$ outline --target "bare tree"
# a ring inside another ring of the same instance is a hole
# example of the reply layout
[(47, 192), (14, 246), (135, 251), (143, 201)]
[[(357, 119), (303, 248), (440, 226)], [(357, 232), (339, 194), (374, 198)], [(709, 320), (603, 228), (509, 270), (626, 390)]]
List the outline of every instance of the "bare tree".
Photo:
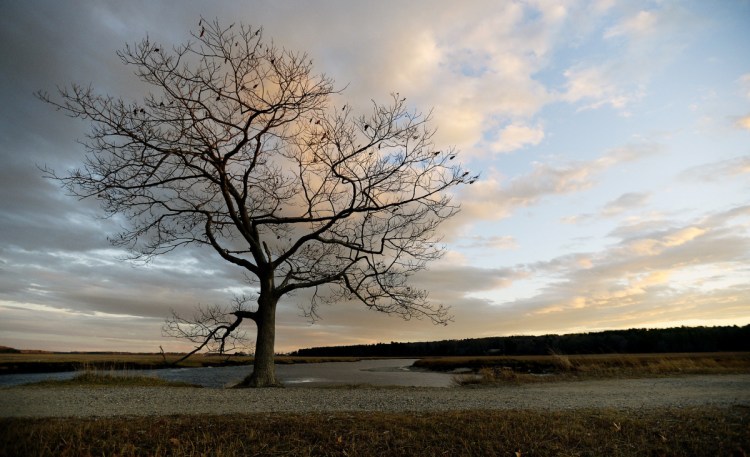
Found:
[(243, 321), (245, 313), (248, 312), (248, 304), (249, 300), (246, 296), (234, 298), (232, 305), (229, 310), (219, 305), (213, 305), (204, 307), (199, 306), (196, 313), (190, 318), (185, 318), (172, 311), (172, 316), (168, 318), (163, 328), (163, 333), (168, 336), (187, 340), (195, 344), (195, 348), (170, 364), (178, 364), (205, 348), (210, 352), (222, 354), (239, 349), (246, 349), (248, 340), (246, 333), (239, 328)]
[(333, 97), (338, 94), (328, 76), (313, 74), (311, 58), (264, 43), (261, 30), (242, 25), (225, 27), (202, 19), (190, 42), (170, 49), (146, 39), (117, 53), (153, 91), (139, 102), (95, 93), (92, 88), (75, 85), (61, 90), (56, 100), (42, 92), (37, 96), (71, 116), (91, 121), (92, 126), (85, 142), (88, 152), (81, 168), (63, 176), (47, 171), (77, 197), (98, 197), (107, 215), (123, 214), (131, 224), (111, 242), (129, 248), (137, 257), (150, 258), (193, 243), (211, 247), (224, 259), (244, 269), (258, 292), (255, 306), (239, 306), (227, 312), (209, 308), (192, 320), (176, 317), (168, 321), (165, 331), (205, 345), (212, 341), (222, 349), (244, 320), (253, 320), (257, 328), (254, 370), (244, 383), (250, 386), (275, 386), (274, 353), (276, 308), (281, 297), (301, 289), (312, 289), (312, 299), (303, 309), (314, 318), (320, 303), (354, 299), (379, 312), (445, 323), (450, 319), (445, 306), (429, 304), (426, 291), (409, 287), (407, 279), (443, 253), (436, 228), (459, 210), (451, 201), (448, 188), (477, 179), (455, 163), (456, 150), (436, 150), (428, 116), (407, 109), (405, 98), (395, 94), (387, 105), (373, 102), (371, 115), (355, 116), (350, 106), (333, 106)]

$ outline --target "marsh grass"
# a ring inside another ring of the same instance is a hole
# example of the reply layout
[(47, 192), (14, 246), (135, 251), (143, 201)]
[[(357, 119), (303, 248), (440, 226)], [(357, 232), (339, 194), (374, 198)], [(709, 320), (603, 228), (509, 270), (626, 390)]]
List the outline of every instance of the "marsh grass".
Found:
[(487, 455), (528, 456), (650, 456), (654, 455), (685, 456), (744, 456), (750, 449), (750, 408), (720, 408), (630, 411), (602, 410), (580, 410), (557, 412), (506, 411), (481, 411), (414, 413), (374, 413), (370, 412), (204, 416), (38, 419), (0, 419), (0, 456), (73, 456), (114, 455), (123, 456), (234, 456), (238, 455), (351, 456), (483, 456)]
[(201, 388), (202, 386), (185, 382), (164, 380), (155, 376), (142, 375), (133, 373), (126, 370), (117, 372), (113, 371), (108, 372), (88, 367), (76, 374), (73, 378), (65, 380), (46, 380), (28, 384), (29, 387), (49, 387), (72, 386), (101, 387), (194, 387)]
[[(169, 364), (179, 359), (183, 354), (167, 354), (166, 359), (160, 354), (128, 353), (0, 353), (0, 374), (31, 373), (77, 371), (88, 369), (106, 370), (127, 369), (158, 369), (174, 366)], [(231, 366), (252, 364), (254, 360), (253, 356), (243, 355), (196, 355), (176, 365), (183, 368)], [(361, 357), (307, 357), (277, 356), (274, 361), (278, 364), (291, 364), (337, 362), (353, 362), (365, 359)]]
[(544, 382), (566, 380), (668, 376), (688, 374), (735, 374), (750, 373), (750, 353), (640, 354), (570, 355), (553, 353), (547, 356), (510, 356), (425, 358), (414, 363), (415, 367), (437, 371), (448, 372), (463, 369), (470, 369), (471, 373), (455, 374), (454, 383), (460, 385), (486, 385), (508, 383), (535, 382)]
[(527, 373), (516, 372), (511, 367), (482, 367), (474, 373), (459, 373), (453, 376), (451, 385), (460, 387), (469, 386), (484, 386), (500, 384), (516, 384), (538, 382), (544, 381), (540, 376)]

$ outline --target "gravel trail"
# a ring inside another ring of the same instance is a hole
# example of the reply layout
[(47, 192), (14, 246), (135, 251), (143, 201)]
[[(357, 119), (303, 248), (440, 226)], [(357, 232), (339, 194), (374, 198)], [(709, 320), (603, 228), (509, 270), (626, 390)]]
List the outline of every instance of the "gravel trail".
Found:
[(215, 389), (156, 387), (104, 387), (98, 388), (64, 387), (47, 388), (31, 387), (0, 388), (0, 417), (45, 417), (198, 414), (236, 414), (260, 412), (367, 411), (423, 411), (501, 409), (554, 410), (594, 408), (632, 409), (673, 407), (750, 405), (750, 374), (744, 375), (692, 376), (665, 378), (600, 380), (517, 385), (492, 388), (335, 388)]

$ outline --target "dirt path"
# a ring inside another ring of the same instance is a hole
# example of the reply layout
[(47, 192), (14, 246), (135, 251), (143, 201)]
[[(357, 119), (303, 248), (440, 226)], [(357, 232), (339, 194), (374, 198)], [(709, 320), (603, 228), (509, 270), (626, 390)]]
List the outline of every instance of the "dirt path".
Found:
[(750, 405), (750, 374), (744, 375), (693, 376), (645, 379), (601, 380), (508, 386), (492, 388), (299, 388), (244, 390), (181, 388), (81, 388), (77, 387), (43, 388), (17, 387), (0, 389), (0, 417), (49, 417), (192, 414), (230, 414), (260, 412), (365, 411), (413, 411), (507, 409), (555, 410), (597, 408), (632, 409), (698, 406), (709, 405), (713, 406)]

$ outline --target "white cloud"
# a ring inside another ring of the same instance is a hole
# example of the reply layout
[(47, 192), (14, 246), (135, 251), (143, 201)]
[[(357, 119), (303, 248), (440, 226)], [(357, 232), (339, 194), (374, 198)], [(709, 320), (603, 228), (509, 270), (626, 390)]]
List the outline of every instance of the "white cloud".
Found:
[(549, 164), (535, 163), (531, 172), (525, 175), (519, 176), (506, 181), (499, 177), (480, 180), (462, 193), (462, 212), (458, 215), (464, 221), (493, 220), (508, 217), (516, 208), (534, 205), (543, 198), (554, 195), (559, 195), (584, 190), (589, 188), (594, 184), (590, 179), (592, 169), (585, 164), (573, 163), (557, 167)]
[(563, 73), (567, 80), (566, 87), (566, 91), (563, 97), (566, 101), (576, 102), (585, 99), (600, 99), (605, 97), (608, 93), (613, 92), (613, 86), (606, 77), (602, 68), (592, 67), (588, 68), (570, 68)]
[(480, 220), (495, 220), (507, 217), (517, 208), (531, 206), (548, 197), (585, 191), (597, 184), (596, 176), (605, 171), (618, 165), (639, 160), (659, 153), (661, 149), (658, 144), (644, 143), (612, 149), (600, 157), (589, 161), (572, 161), (559, 164), (534, 162), (529, 173), (508, 179), (498, 175), (480, 178), (476, 183), (463, 189), (461, 194), (462, 210), (454, 219), (449, 221), (447, 226), (454, 228), (458, 225), (467, 225)]
[(625, 111), (629, 104), (643, 96), (642, 89), (638, 86), (626, 90), (620, 87), (622, 83), (618, 82), (618, 64), (612, 62), (604, 64), (589, 66), (575, 66), (563, 72), (566, 79), (565, 90), (561, 95), (562, 100), (572, 103), (581, 103), (580, 110), (597, 109), (607, 105), (629, 116), (629, 112)]
[[(677, 59), (696, 37), (704, 24), (698, 16), (678, 2), (658, 2), (644, 10), (640, 4), (626, 5), (620, 4), (612, 15), (606, 10), (600, 10), (599, 20), (611, 20), (615, 22), (601, 32), (603, 39), (597, 48), (599, 52), (588, 58), (574, 60), (563, 73), (566, 81), (558, 92), (561, 100), (579, 105), (578, 110), (586, 110), (610, 107), (625, 117), (634, 116), (633, 110), (647, 95), (653, 79)], [(596, 7), (586, 11), (598, 11)]]
[(742, 93), (742, 94), (745, 98), (750, 99), (750, 73), (746, 73), (741, 76), (738, 80)]
[(524, 147), (538, 145), (544, 139), (545, 135), (543, 127), (539, 124), (534, 126), (530, 126), (518, 123), (513, 123), (500, 130), (498, 140), (492, 146), (494, 151), (501, 152), (510, 152)]
[(643, 10), (625, 19), (616, 25), (607, 29), (604, 33), (604, 38), (607, 39), (625, 35), (642, 37), (654, 32), (657, 25), (657, 16), (655, 12)]
[(631, 255), (640, 256), (654, 256), (660, 254), (669, 248), (680, 246), (697, 238), (705, 234), (708, 231), (704, 228), (691, 226), (673, 232), (649, 237), (638, 238), (624, 243), (623, 250)]
[(750, 130), (750, 115), (749, 115), (738, 118), (737, 120), (736, 120), (734, 125), (739, 128), (743, 129)]
[(549, 282), (535, 296), (513, 302), (512, 309), (524, 310), (535, 325), (543, 326), (548, 318), (558, 320), (558, 325), (571, 325), (581, 318), (594, 327), (615, 328), (630, 325), (646, 326), (651, 322), (683, 319), (685, 314), (712, 316), (744, 316), (749, 309), (750, 289), (745, 285), (750, 276), (750, 271), (741, 269), (750, 259), (750, 232), (737, 217), (748, 212), (746, 206), (725, 212), (710, 214), (682, 223), (661, 221), (656, 227), (672, 226), (668, 229), (624, 226), (611, 234), (622, 237), (618, 242), (600, 251), (562, 257), (529, 266), (530, 272), (537, 276), (546, 276)]

